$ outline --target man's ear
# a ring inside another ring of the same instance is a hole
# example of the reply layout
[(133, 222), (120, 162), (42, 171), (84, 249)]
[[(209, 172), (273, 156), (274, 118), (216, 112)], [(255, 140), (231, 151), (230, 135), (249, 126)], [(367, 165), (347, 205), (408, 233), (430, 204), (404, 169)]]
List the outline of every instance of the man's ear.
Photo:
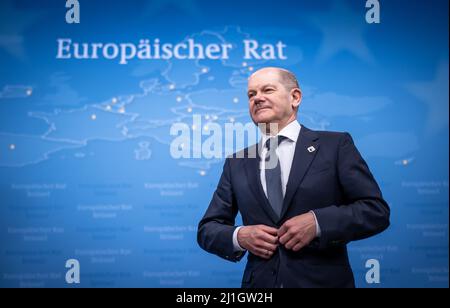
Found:
[(292, 107), (294, 108), (298, 108), (301, 102), (302, 98), (302, 93), (300, 89), (299, 88), (295, 88), (291, 90)]

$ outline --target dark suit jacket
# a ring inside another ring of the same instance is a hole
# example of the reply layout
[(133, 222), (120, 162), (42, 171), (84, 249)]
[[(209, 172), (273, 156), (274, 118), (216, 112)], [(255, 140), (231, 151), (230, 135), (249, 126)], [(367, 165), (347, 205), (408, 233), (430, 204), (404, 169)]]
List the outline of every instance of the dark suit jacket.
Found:
[[(287, 250), (281, 244), (271, 259), (266, 260), (250, 253), (242, 281), (242, 287), (270, 288), (275, 287), (354, 287), (354, 279), (348, 258), (346, 244), (351, 241), (366, 238), (382, 231), (388, 227), (390, 211), (388, 204), (383, 200), (381, 192), (367, 165), (356, 148), (350, 135), (346, 133), (314, 131), (302, 126), (296, 147), (285, 196), (281, 217), (277, 217), (266, 198), (260, 181), (259, 158), (242, 158), (230, 157), (226, 159), (220, 181), (207, 210), (198, 227), (198, 243), (205, 250), (231, 261), (238, 262), (244, 253), (235, 253), (232, 240), (236, 214), (240, 211), (244, 225), (262, 224), (278, 228), (287, 220), (293, 217), (313, 210), (321, 230), (321, 236), (312, 241), (309, 245), (298, 252)], [(312, 145), (316, 150), (310, 153), (307, 149)], [(248, 152), (250, 147), (243, 151)]]

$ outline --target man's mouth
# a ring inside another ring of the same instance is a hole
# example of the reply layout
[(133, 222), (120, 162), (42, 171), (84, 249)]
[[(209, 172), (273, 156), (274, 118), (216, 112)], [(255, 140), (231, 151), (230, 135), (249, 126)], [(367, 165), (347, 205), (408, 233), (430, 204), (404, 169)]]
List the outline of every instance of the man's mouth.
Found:
[(268, 106), (264, 106), (266, 107), (258, 107), (255, 111), (255, 113), (257, 113), (261, 111), (261, 110), (265, 110), (272, 109)]

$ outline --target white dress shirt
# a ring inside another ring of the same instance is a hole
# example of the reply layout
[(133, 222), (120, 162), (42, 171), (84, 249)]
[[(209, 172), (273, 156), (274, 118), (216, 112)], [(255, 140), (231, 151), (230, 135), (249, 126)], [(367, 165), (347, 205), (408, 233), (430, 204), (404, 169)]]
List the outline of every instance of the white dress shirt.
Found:
[[(296, 146), (300, 132), (301, 126), (296, 119), (281, 130), (277, 135), (287, 137), (275, 150), (279, 160), (281, 172), (281, 178), (283, 197), (285, 194), (288, 181), (294, 156)], [(265, 160), (261, 158), (260, 165), (260, 176), (262, 187), (267, 198), (267, 188), (265, 174)], [(237, 234), (241, 227), (236, 228), (233, 234), (233, 244), (235, 251), (245, 251), (239, 244), (237, 238)], [(260, 142), (263, 146), (261, 153), (261, 157), (265, 157), (268, 150), (264, 145), (267, 140), (273, 136), (263, 134)], [(316, 221), (316, 232), (317, 236), (320, 236), (320, 229), (317, 220), (313, 211), (312, 212)]]

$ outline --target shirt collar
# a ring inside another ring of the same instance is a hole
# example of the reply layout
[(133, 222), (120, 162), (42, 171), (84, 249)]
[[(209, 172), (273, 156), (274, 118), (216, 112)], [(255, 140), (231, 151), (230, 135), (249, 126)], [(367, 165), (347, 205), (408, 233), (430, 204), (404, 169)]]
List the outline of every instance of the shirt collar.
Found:
[[(277, 135), (278, 136), (282, 136), (287, 137), (290, 141), (295, 142), (296, 142), (300, 133), (301, 127), (301, 126), (297, 120), (294, 120), (281, 130)], [(262, 135), (261, 144), (265, 144), (265, 143), (271, 136), (263, 133)]]

